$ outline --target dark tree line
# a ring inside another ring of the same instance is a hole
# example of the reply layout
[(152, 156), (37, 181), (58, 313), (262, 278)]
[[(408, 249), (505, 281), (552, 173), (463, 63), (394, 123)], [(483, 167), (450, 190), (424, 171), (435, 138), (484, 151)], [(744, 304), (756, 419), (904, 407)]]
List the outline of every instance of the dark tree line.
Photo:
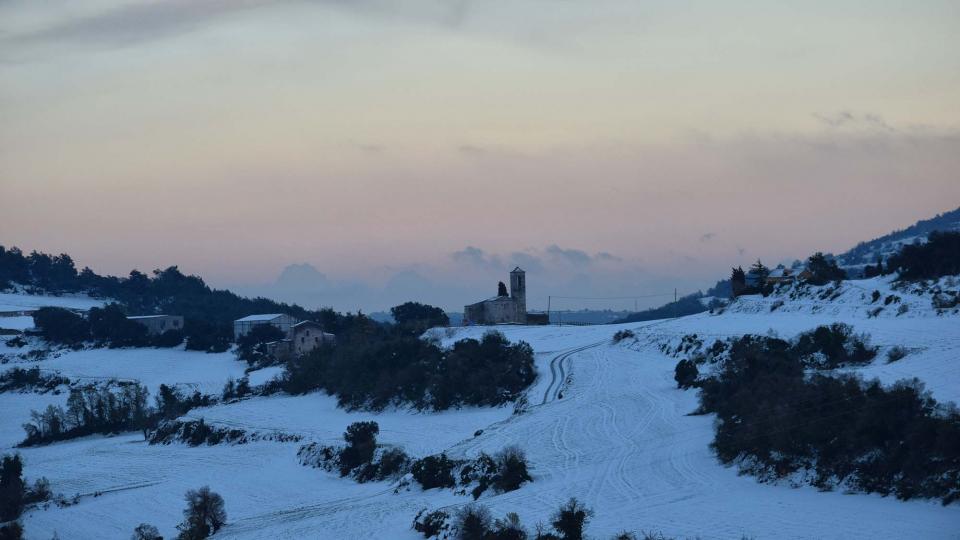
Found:
[(71, 388), (65, 408), (51, 405), (42, 411), (31, 411), (31, 420), (23, 425), (26, 436), (19, 446), (33, 446), (95, 434), (106, 434), (142, 430), (146, 436), (147, 429), (155, 428), (161, 420), (169, 420), (181, 416), (194, 407), (207, 406), (212, 403), (212, 399), (197, 392), (187, 398), (173, 387), (161, 385), (153, 407), (149, 403), (149, 392), (146, 387), (136, 383), (118, 383), (98, 386), (93, 385)]
[(935, 231), (930, 234), (926, 243), (920, 244), (906, 245), (895, 255), (889, 258), (886, 269), (886, 273), (899, 272), (899, 277), (904, 280), (933, 279), (944, 276), (960, 274), (960, 232), (943, 232)]
[(945, 505), (960, 498), (960, 416), (955, 407), (940, 407), (918, 381), (903, 381), (886, 388), (877, 381), (866, 382), (854, 376), (805, 375), (805, 366), (795, 347), (784, 340), (747, 336), (733, 343), (729, 358), (717, 376), (700, 382), (702, 411), (716, 413), (718, 421), (712, 446), (723, 463), (740, 463), (745, 471), (767, 478), (781, 478), (801, 469), (815, 472), (813, 484), (827, 489), (842, 483), (864, 491), (891, 494), (901, 498), (941, 498)]
[(392, 404), (410, 404), (421, 409), (443, 410), (464, 405), (498, 405), (515, 399), (535, 378), (532, 349), (527, 343), (512, 344), (500, 333), (487, 333), (481, 340), (467, 339), (457, 342), (448, 351), (415, 336), (402, 333), (387, 333), (366, 326), (356, 330), (362, 335), (369, 331), (373, 334), (362, 340), (353, 332), (334, 347), (323, 347), (306, 356), (289, 360), (282, 385), (286, 391), (296, 394), (321, 389), (337, 396), (340, 405), (351, 409), (362, 408), (380, 410)]
[[(511, 512), (501, 519), (493, 519), (488, 508), (482, 505), (472, 504), (463, 507), (451, 514), (442, 510), (428, 512), (424, 509), (418, 513), (414, 520), (413, 528), (427, 538), (439, 537), (445, 533), (452, 533), (453, 537), (462, 540), (565, 540), (582, 540), (586, 538), (584, 529), (595, 513), (573, 497), (558, 509), (550, 519), (549, 527), (539, 523), (532, 534), (523, 526), (517, 514)], [(634, 535), (627, 533), (622, 533), (614, 539), (637, 539)]]

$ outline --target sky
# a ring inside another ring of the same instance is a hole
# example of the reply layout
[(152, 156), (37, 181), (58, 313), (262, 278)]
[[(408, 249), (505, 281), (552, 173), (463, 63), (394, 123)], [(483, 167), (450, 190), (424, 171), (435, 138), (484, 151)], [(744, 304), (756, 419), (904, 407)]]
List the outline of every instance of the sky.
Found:
[[(737, 264), (789, 262), (817, 251), (836, 252), (960, 205), (960, 4), (955, 1), (707, 2), (690, 1), (460, 0), (166, 0), (0, 0), (0, 244), (72, 255), (78, 264), (112, 275), (175, 265), (215, 286), (341, 309), (378, 310), (411, 298), (453, 309), (493, 294), (515, 264), (528, 270), (529, 306), (543, 309), (549, 296), (646, 296), (706, 289)], [(571, 300), (559, 307), (633, 308), (633, 300)]]

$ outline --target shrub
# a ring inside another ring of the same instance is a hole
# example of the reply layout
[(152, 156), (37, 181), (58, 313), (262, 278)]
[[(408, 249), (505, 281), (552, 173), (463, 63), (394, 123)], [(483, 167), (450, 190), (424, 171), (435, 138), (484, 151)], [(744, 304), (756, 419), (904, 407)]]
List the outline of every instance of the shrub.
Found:
[(410, 461), (409, 457), (402, 449), (396, 448), (384, 450), (380, 458), (378, 470), (377, 479), (384, 479), (392, 477), (405, 471)]
[(908, 352), (904, 347), (898, 346), (894, 346), (887, 351), (887, 357), (888, 363), (892, 363), (900, 360), (907, 356)]
[(219, 494), (212, 492), (207, 485), (197, 490), (188, 490), (185, 496), (187, 507), (184, 511), (184, 521), (177, 527), (181, 531), (178, 537), (179, 540), (203, 540), (219, 530), (226, 522), (227, 516), (225, 511), (223, 498)]
[(584, 529), (586, 524), (593, 515), (593, 511), (587, 508), (574, 498), (562, 505), (551, 521), (553, 527), (561, 536), (563, 540), (584, 540)]
[(699, 375), (698, 369), (694, 361), (686, 359), (681, 359), (675, 367), (675, 380), (679, 389), (687, 389), (696, 385), (696, 381)]
[(153, 345), (159, 348), (171, 348), (180, 345), (184, 340), (184, 331), (172, 329), (173, 330), (168, 330), (156, 336), (153, 340)]
[(494, 457), (498, 472), (493, 484), (495, 488), (498, 492), (506, 492), (516, 490), (525, 482), (532, 481), (527, 468), (526, 458), (523, 450), (516, 446), (508, 446), (497, 453)]
[(455, 487), (455, 480), (452, 473), (456, 463), (448, 458), (445, 453), (438, 456), (428, 456), (415, 462), (412, 467), (412, 474), (414, 478), (425, 490), (438, 487)]
[(612, 339), (615, 344), (620, 342), (626, 339), (635, 338), (635, 333), (631, 330), (625, 329), (617, 331), (614, 335)]
[(142, 523), (136, 527), (131, 537), (131, 540), (164, 540), (155, 526), (146, 523)]
[(73, 345), (81, 343), (90, 338), (90, 327), (88, 322), (80, 316), (66, 309), (54, 307), (39, 308), (33, 315), (34, 323), (47, 340), (66, 345)]
[(422, 533), (424, 537), (429, 538), (439, 536), (442, 532), (448, 528), (447, 522), (449, 515), (445, 512), (441, 510), (437, 510), (432, 512), (427, 512), (425, 508), (417, 514), (414, 520), (413, 528), (418, 532)]
[(897, 312), (897, 316), (902, 315), (908, 312), (909, 310), (909, 305), (907, 304), (901, 304), (898, 308)]
[(739, 463), (743, 472), (769, 479), (784, 477), (800, 470), (808, 470), (811, 484), (824, 488), (841, 483), (862, 491), (895, 495), (899, 498), (938, 497), (946, 504), (960, 497), (960, 415), (955, 408), (940, 407), (918, 381), (902, 381), (886, 389), (877, 381), (866, 383), (852, 375), (836, 376), (806, 375), (801, 360), (786, 341), (747, 336), (734, 343), (730, 355), (717, 376), (704, 382), (700, 397), (702, 411), (717, 413), (716, 433), (712, 445), (722, 463)]
[(830, 369), (845, 365), (860, 365), (868, 363), (876, 356), (878, 350), (867, 343), (867, 337), (854, 334), (851, 326), (843, 323), (835, 323), (828, 326), (820, 326), (813, 330), (802, 334), (798, 337), (794, 350), (808, 367), (813, 367)]
[(519, 516), (512, 512), (507, 514), (505, 518), (495, 520), (494, 524), (488, 536), (489, 540), (526, 540), (527, 536), (527, 532), (520, 522)]
[(17, 522), (11, 522), (0, 526), (0, 540), (22, 540), (23, 536), (23, 527)]
[(470, 504), (459, 509), (454, 516), (454, 525), (457, 540), (487, 540), (492, 523), (492, 519), (489, 510), (485, 506)]
[(348, 445), (340, 451), (340, 470), (341, 476), (345, 476), (354, 469), (364, 464), (370, 463), (373, 459), (376, 448), (376, 435), (380, 432), (377, 422), (357, 422), (349, 425), (343, 436)]

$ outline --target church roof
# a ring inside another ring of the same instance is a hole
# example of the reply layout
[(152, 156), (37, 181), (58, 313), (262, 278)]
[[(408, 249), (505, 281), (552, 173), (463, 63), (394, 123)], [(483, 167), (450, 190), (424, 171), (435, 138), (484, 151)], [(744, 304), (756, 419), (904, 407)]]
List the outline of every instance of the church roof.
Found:
[(514, 270), (510, 272), (512, 273), (521, 272), (525, 272), (518, 266), (516, 266)]

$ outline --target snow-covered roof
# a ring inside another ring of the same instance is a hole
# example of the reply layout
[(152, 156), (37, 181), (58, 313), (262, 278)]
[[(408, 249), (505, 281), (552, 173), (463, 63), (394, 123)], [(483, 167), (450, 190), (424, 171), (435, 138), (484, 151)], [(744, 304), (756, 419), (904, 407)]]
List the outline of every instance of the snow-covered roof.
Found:
[(319, 322), (312, 321), (306, 320), (308, 321), (301, 321), (291, 326), (294, 328), (297, 328), (307, 326), (312, 326), (320, 328), (322, 328), (322, 326)]
[(285, 316), (282, 314), (253, 314), (236, 320), (235, 322), (257, 322), (270, 321), (279, 317)]
[(144, 319), (161, 318), (170, 317), (174, 317), (177, 315), (171, 315), (162, 314), (158, 315), (154, 315), (134, 316), (128, 316), (127, 319), (135, 320)]

